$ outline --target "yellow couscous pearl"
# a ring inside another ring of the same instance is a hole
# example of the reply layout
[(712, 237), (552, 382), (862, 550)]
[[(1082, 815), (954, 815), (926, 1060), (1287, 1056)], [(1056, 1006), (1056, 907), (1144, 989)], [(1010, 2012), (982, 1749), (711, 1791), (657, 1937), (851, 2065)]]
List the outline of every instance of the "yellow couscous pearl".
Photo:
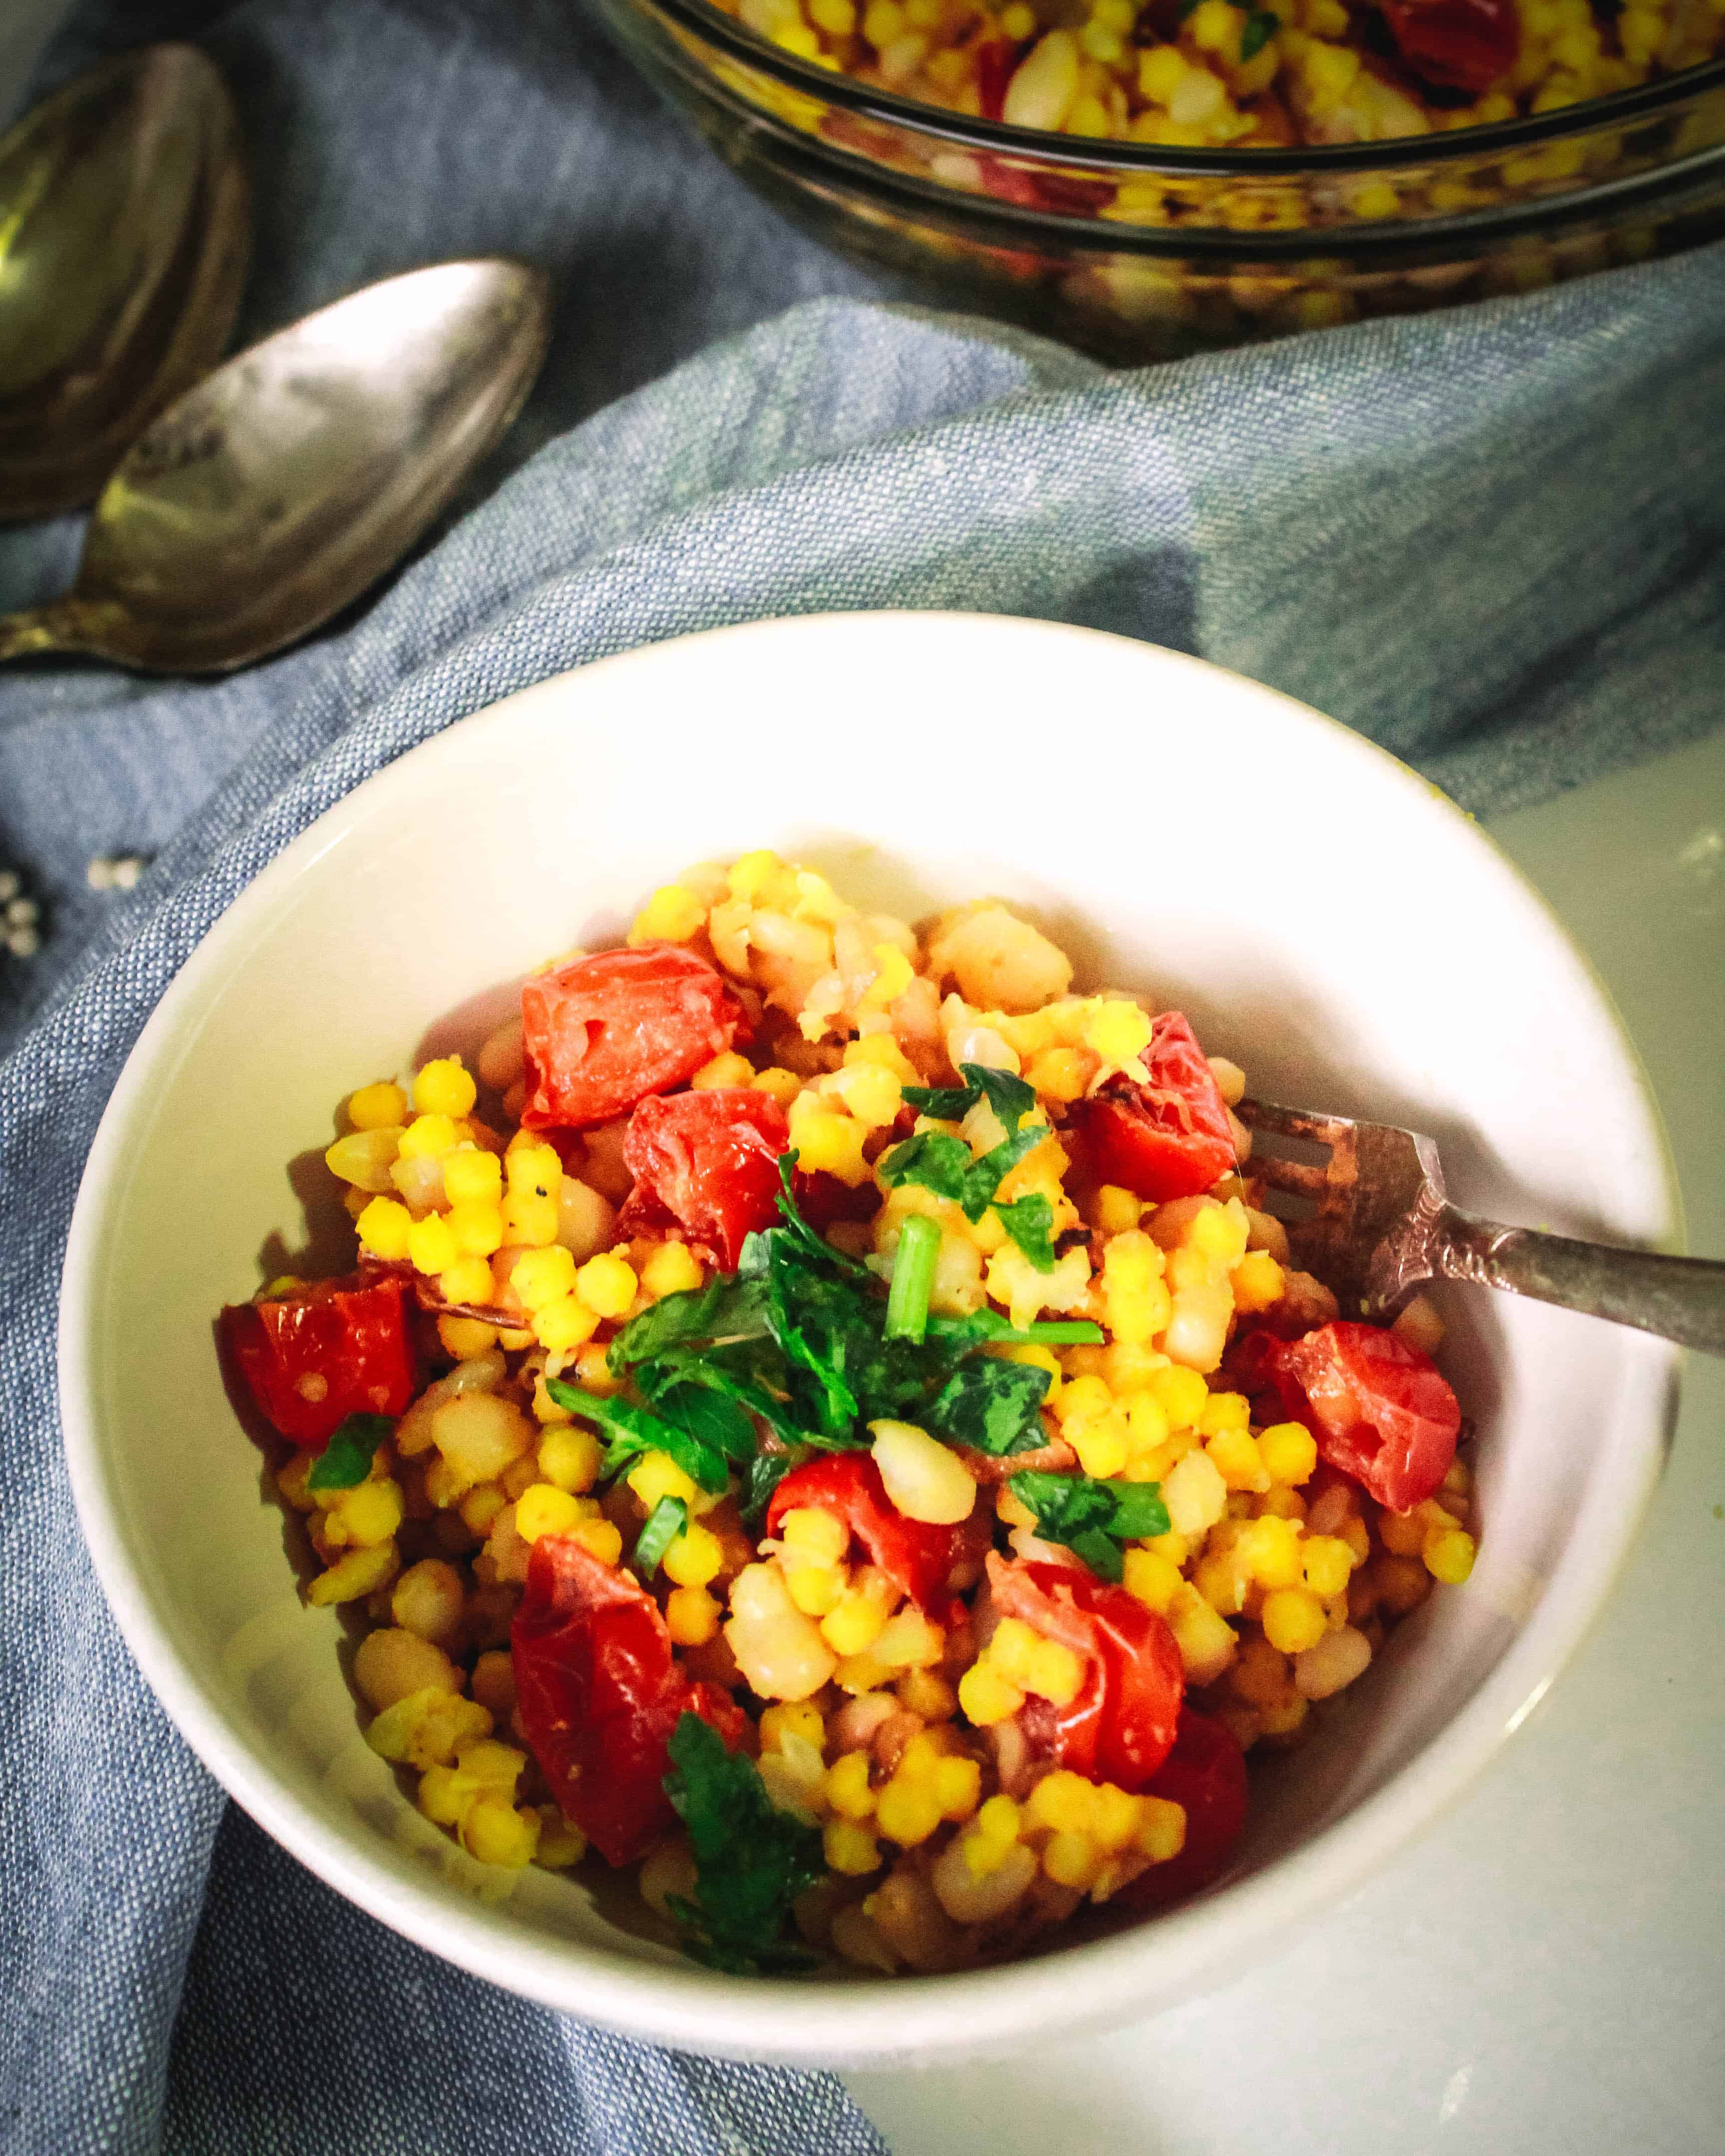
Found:
[(779, 1538), (788, 1550), (812, 1563), (835, 1566), (846, 1556), (851, 1533), (847, 1524), (824, 1509), (814, 1507), (793, 1507), (785, 1512), (779, 1524)]
[(1274, 1591), (1266, 1595), (1260, 1620), (1266, 1638), (1283, 1654), (1296, 1655), (1317, 1644), (1327, 1629), (1326, 1614), (1317, 1597), (1304, 1588), (1290, 1588)]
[(1132, 1192), (1121, 1186), (1104, 1184), (1096, 1190), (1094, 1204), (1096, 1226), (1111, 1235), (1136, 1230), (1142, 1213), (1142, 1201)]
[(716, 1057), (696, 1072), (690, 1082), (694, 1090), (747, 1087), (754, 1076), (753, 1069), (744, 1056), (734, 1052), (726, 1052)]
[(933, 1775), (933, 1793), (942, 1818), (957, 1822), (968, 1818), (977, 1810), (980, 1796), (981, 1772), (978, 1762), (968, 1757), (948, 1757), (937, 1761)]
[(690, 1291), (701, 1287), (704, 1276), (700, 1260), (680, 1242), (669, 1241), (660, 1245), (643, 1265), (639, 1278), (640, 1287), (655, 1300), (675, 1293)]
[[(497, 1343), (497, 1328), (482, 1321), (445, 1315), (438, 1319), (439, 1338), (446, 1351), (459, 1361), (469, 1361), (489, 1352)], [(487, 1269), (485, 1296), (470, 1300), (489, 1300), (490, 1278)]]
[(485, 1258), (501, 1247), (503, 1238), (502, 1207), (494, 1199), (476, 1199), (453, 1204), (444, 1217), (459, 1249), (465, 1254)]
[[(870, 1172), (861, 1147), (869, 1134), (869, 1127), (850, 1115), (813, 1106), (792, 1116), (791, 1145), (798, 1151), (800, 1166), (807, 1172), (826, 1172), (854, 1188), (869, 1179)], [(798, 1101), (813, 1101), (816, 1096), (800, 1093)]]
[(618, 1318), (626, 1312), (634, 1299), (639, 1285), (636, 1274), (627, 1260), (614, 1253), (603, 1253), (588, 1260), (575, 1277), (575, 1284), (583, 1301), (603, 1318)]
[(1086, 1835), (1063, 1830), (1051, 1835), (1041, 1853), (1044, 1872), (1057, 1884), (1085, 1891), (1095, 1881), (1101, 1870), (1100, 1852)]
[(1204, 1449), (1230, 1491), (1260, 1493), (1271, 1488), (1271, 1478), (1256, 1444), (1246, 1428), (1229, 1428), (1214, 1435)]
[(811, 1563), (795, 1564), (786, 1568), (786, 1585), (794, 1606), (805, 1615), (823, 1619), (838, 1607), (849, 1585), (849, 1569), (842, 1566)]
[(1472, 1537), (1458, 1527), (1435, 1530), (1428, 1536), (1423, 1549), (1423, 1558), (1428, 1570), (1441, 1583), (1453, 1585), (1465, 1583), (1472, 1571), (1476, 1556), (1476, 1545)]
[(404, 1158), (439, 1158), (455, 1150), (461, 1136), (451, 1117), (439, 1112), (419, 1114), (404, 1130), (400, 1142), (400, 1154)]
[(399, 1561), (393, 1542), (348, 1551), (339, 1561), (311, 1581), (305, 1591), (307, 1602), (317, 1606), (342, 1604), (370, 1594), (391, 1577)]
[(396, 1262), (408, 1256), (409, 1237), (414, 1222), (407, 1207), (396, 1199), (378, 1197), (372, 1199), (360, 1214), (356, 1224), (361, 1247), (382, 1259)]
[(1307, 1588), (1322, 1599), (1328, 1601), (1345, 1589), (1354, 1564), (1353, 1553), (1345, 1540), (1334, 1537), (1307, 1537), (1301, 1543), (1303, 1581)]
[(873, 1814), (876, 1799), (870, 1784), (870, 1758), (866, 1752), (855, 1751), (843, 1754), (827, 1769), (822, 1785), (822, 1794), (829, 1808), (841, 1817), (855, 1820), (865, 1820)]
[(331, 1537), (357, 1548), (369, 1548), (388, 1541), (401, 1526), (405, 1512), (403, 1493), (393, 1480), (369, 1480), (343, 1493), (326, 1526)]
[(557, 1197), (511, 1189), (505, 1195), (501, 1209), (506, 1240), (508, 1243), (542, 1248), (556, 1243), (560, 1223)]
[(443, 1170), (445, 1194), (452, 1207), (500, 1201), (502, 1190), (502, 1166), (497, 1155), (470, 1146), (459, 1146), (444, 1158)]
[(778, 1066), (771, 1066), (758, 1072), (752, 1081), (753, 1089), (762, 1091), (784, 1108), (802, 1092), (804, 1081), (794, 1073)]
[(587, 1853), (588, 1845), (585, 1836), (561, 1815), (556, 1805), (544, 1805), (537, 1808), (542, 1827), (534, 1861), (547, 1869), (566, 1869), (580, 1862)]
[(1260, 1457), (1274, 1485), (1299, 1486), (1309, 1480), (1317, 1466), (1317, 1443), (1310, 1430), (1299, 1423), (1286, 1422), (1271, 1425), (1262, 1431), (1258, 1440)]
[(886, 1626), (886, 1616), (877, 1600), (855, 1591), (846, 1591), (831, 1611), (819, 1620), (823, 1638), (835, 1654), (846, 1658), (864, 1655), (880, 1636)]
[(601, 1563), (615, 1567), (620, 1560), (623, 1545), (621, 1532), (610, 1520), (601, 1517), (581, 1519), (569, 1532), (570, 1538), (578, 1542)]
[(857, 1822), (842, 1817), (828, 1821), (823, 1830), (824, 1855), (829, 1869), (843, 1876), (862, 1876), (878, 1868), (881, 1861), (877, 1839)]
[(652, 1450), (644, 1455), (627, 1477), (628, 1486), (648, 1514), (665, 1497), (676, 1497), (691, 1509), (698, 1504), (701, 1494), (693, 1478), (665, 1453)]
[(1209, 1395), (1204, 1378), (1198, 1372), (1176, 1365), (1154, 1373), (1148, 1388), (1165, 1409), (1171, 1430), (1196, 1427)]
[(511, 1285), (523, 1306), (531, 1313), (541, 1310), (576, 1289), (577, 1269), (572, 1253), (562, 1246), (554, 1245), (529, 1251), (516, 1260), (511, 1273)]
[(522, 1539), (531, 1545), (546, 1534), (567, 1535), (583, 1517), (578, 1500), (574, 1496), (550, 1483), (536, 1483), (530, 1486), (516, 1502), (516, 1527)]
[(531, 1314), (531, 1337), (552, 1353), (566, 1353), (590, 1339), (600, 1322), (598, 1316), (578, 1296), (571, 1293), (558, 1297)]
[(603, 1456), (603, 1446), (596, 1434), (587, 1429), (565, 1424), (548, 1429), (541, 1441), (536, 1458), (538, 1471), (547, 1482), (574, 1495), (591, 1490), (598, 1479)]
[(362, 1132), (401, 1126), (405, 1122), (408, 1103), (403, 1088), (391, 1081), (381, 1081), (357, 1089), (347, 1101), (347, 1119), (353, 1131)]
[[(1124, 1065), (1140, 1056), (1150, 1042), (1153, 1029), (1151, 1019), (1139, 1005), (1123, 998), (1103, 998), (1086, 1019), (1083, 1029), (1083, 1041), (1106, 1063)], [(1105, 23), (1096, 27), (1094, 36), (1111, 41), (1106, 50), (1096, 50), (1091, 29), (1081, 35), (1081, 43), (1091, 57), (1110, 64), (1122, 55), (1119, 34)]]
[(842, 1100), (854, 1117), (870, 1128), (883, 1128), (893, 1122), (901, 1111), (902, 1099), (901, 1082), (891, 1071), (877, 1064), (864, 1062), (846, 1066), (829, 1080), (832, 1091)]
[(665, 1573), (677, 1586), (704, 1587), (717, 1575), (722, 1566), (722, 1549), (716, 1536), (697, 1522), (691, 1522), (669, 1547), (661, 1563)]
[(824, 1723), (819, 1709), (811, 1700), (773, 1702), (763, 1711), (759, 1725), (762, 1751), (779, 1748), (784, 1738), (790, 1736), (811, 1744), (818, 1752), (824, 1748)]
[(481, 1796), (466, 1812), (459, 1827), (463, 1844), (477, 1861), (510, 1868), (521, 1868), (532, 1861), (539, 1841), (541, 1822), (537, 1813), (520, 1810), (496, 1797)]
[(1184, 1808), (1176, 1802), (1148, 1795), (1142, 1799), (1138, 1835), (1139, 1846), (1157, 1862), (1168, 1861), (1180, 1854), (1185, 1841), (1187, 1820)]
[(526, 1142), (512, 1142), (505, 1156), (504, 1169), (508, 1188), (511, 1193), (556, 1196), (561, 1188), (562, 1175), (562, 1162), (554, 1147), (545, 1143), (529, 1140)]
[(983, 1662), (979, 1661), (961, 1676), (958, 1687), (959, 1703), (966, 1717), (977, 1727), (985, 1727), (1013, 1716), (1023, 1706), (1024, 1695), (1019, 1688)]
[(696, 894), (680, 884), (672, 883), (655, 891), (634, 921), (627, 942), (633, 947), (649, 942), (685, 942), (695, 937), (706, 921), (706, 911)]
[(432, 1213), (413, 1223), (407, 1240), (407, 1255), (418, 1272), (435, 1276), (449, 1269), (461, 1254), (444, 1215)]
[(674, 1645), (691, 1646), (706, 1645), (717, 1635), (723, 1614), (720, 1604), (704, 1587), (676, 1587), (667, 1599), (665, 1611), (667, 1627)]
[(446, 1301), (459, 1305), (485, 1305), (490, 1301), (492, 1282), (490, 1269), (482, 1256), (462, 1255), (439, 1276), (439, 1291)]
[(458, 1120), (469, 1115), (476, 1101), (477, 1090), (474, 1078), (465, 1069), (458, 1055), (433, 1060), (422, 1067), (413, 1080), (413, 1106), (423, 1114), (434, 1114)]
[(896, 1775), (880, 1793), (875, 1805), (875, 1824), (882, 1835), (905, 1847), (916, 1846), (929, 1838), (941, 1824), (942, 1812), (938, 1799), (932, 1789)]
[(1230, 1274), (1230, 1284), (1237, 1310), (1244, 1316), (1267, 1309), (1280, 1299), (1284, 1291), (1285, 1277), (1282, 1267), (1267, 1251), (1248, 1251)]
[(1130, 1594), (1159, 1614), (1164, 1614), (1183, 1581), (1179, 1568), (1162, 1554), (1146, 1549), (1128, 1548), (1123, 1558), (1123, 1584)]

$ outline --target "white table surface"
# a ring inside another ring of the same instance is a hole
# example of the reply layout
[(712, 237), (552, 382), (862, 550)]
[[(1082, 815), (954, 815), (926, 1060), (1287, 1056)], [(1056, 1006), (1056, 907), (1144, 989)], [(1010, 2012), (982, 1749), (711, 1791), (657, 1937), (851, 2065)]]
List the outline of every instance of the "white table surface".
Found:
[[(1008, 2062), (845, 2076), (900, 2156), (1699, 2156), (1725, 2150), (1725, 1362), (1691, 1358), (1674, 1454), (1624, 1578), (1590, 1640), (1485, 1778), (1453, 1813), (1278, 1957), (1223, 1990), (1102, 2039), (1057, 2044)], [(1604, 979), (1639, 1046), (1668, 1123), (1694, 1252), (1725, 1257), (1725, 732), (1690, 749), (1497, 821), (1492, 833), (1550, 901)]]

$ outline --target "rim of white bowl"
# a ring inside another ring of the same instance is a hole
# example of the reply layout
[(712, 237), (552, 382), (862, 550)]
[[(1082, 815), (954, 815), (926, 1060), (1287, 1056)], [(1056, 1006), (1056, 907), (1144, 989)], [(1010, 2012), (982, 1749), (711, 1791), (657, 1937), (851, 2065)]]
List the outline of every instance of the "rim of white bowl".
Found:
[(1374, 762), (1466, 828), (1523, 901), (1532, 904), (1590, 987), (1643, 1127), (1666, 1235), (1676, 1234), (1681, 1217), (1676, 1177), (1651, 1087), (1608, 992), (1550, 906), (1493, 840), (1428, 781), (1363, 736), (1291, 697), (1189, 654), (1099, 631), (1005, 616), (895, 611), (777, 618), (697, 633), (606, 658), (526, 687), (414, 746), (325, 811), (234, 898), (186, 960), (136, 1041), (104, 1113), (80, 1182), (62, 1273), (58, 1383), (74, 1502), (101, 1587), (142, 1672), (187, 1743), (242, 1809), (318, 1877), (386, 1924), (479, 1977), (625, 2035), (701, 2053), (810, 2066), (925, 2062), (1125, 2023), (1218, 1985), (1354, 1886), (1456, 1800), (1539, 1703), (1610, 1595), (1661, 1472), (1674, 1404), (1679, 1350), (1642, 1335), (1624, 1365), (1615, 1458), (1578, 1522), (1535, 1611), (1480, 1690), (1383, 1788), (1300, 1848), (1209, 1897), (1100, 1940), (977, 1973), (828, 1982), (728, 1977), (679, 1963), (656, 1966), (570, 1940), (545, 1941), (467, 1901), (365, 1826), (335, 1830), (280, 1781), (262, 1752), (240, 1738), (157, 1614), (130, 1551), (103, 1456), (88, 1347), (98, 1305), (105, 1229), (122, 1190), (129, 1127), (175, 1045), (181, 1014), (221, 978), (257, 924), (316, 861), (417, 779), (424, 759), (453, 737), (513, 726), (524, 703), (559, 695), (592, 671), (650, 670), (662, 650), (699, 642), (854, 634), (1029, 636), (1127, 646), (1153, 667), (1224, 677), (1350, 753)]

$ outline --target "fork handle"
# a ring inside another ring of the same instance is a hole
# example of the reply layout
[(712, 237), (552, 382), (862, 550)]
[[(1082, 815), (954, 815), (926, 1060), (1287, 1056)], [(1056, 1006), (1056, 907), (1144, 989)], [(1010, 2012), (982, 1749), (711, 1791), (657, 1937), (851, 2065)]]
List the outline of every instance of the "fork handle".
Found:
[(1433, 1270), (1440, 1278), (1481, 1284), (1650, 1332), (1689, 1348), (1725, 1355), (1725, 1262), (1675, 1256), (1588, 1242), (1522, 1228), (1505, 1227), (1445, 1205), (1432, 1240)]

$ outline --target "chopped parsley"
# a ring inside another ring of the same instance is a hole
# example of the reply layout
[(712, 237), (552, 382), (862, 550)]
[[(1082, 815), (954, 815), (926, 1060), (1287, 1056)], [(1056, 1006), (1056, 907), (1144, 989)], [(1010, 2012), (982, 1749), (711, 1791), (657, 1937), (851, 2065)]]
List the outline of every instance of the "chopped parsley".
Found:
[(825, 1244), (802, 1218), (793, 1197), (793, 1152), (780, 1160), (779, 1224), (747, 1237), (737, 1274), (664, 1299), (617, 1333), (607, 1356), (613, 1373), (632, 1381), (647, 1407), (585, 1394), (558, 1379), (547, 1382), (554, 1400), (598, 1422), (610, 1437), (604, 1471), (613, 1473), (645, 1449), (664, 1449), (705, 1489), (721, 1489), (726, 1462), (747, 1468), (746, 1512), (755, 1514), (800, 1452), (757, 1456), (752, 1417), (761, 1417), (786, 1448), (865, 1449), (869, 1423), (882, 1418), (918, 1421), (937, 1435), (988, 1450), (1023, 1449), (1047, 1389), (1046, 1373), (978, 1353), (991, 1342), (1100, 1343), (1101, 1330), (1086, 1321), (1055, 1322), (1019, 1330), (991, 1309), (959, 1318), (923, 1312), (920, 1337), (892, 1326), (893, 1302), (867, 1267)]
[[(877, 1166), (880, 1178), (890, 1188), (908, 1183), (924, 1188), (960, 1206), (971, 1221), (981, 1220), (1008, 1173), (1050, 1134), (1045, 1125), (1024, 1126), (1024, 1117), (1036, 1106), (1034, 1089), (1011, 1073), (968, 1062), (959, 1067), (968, 1083), (963, 1088), (905, 1088), (904, 1099), (921, 1113), (942, 1120), (956, 1120), (986, 1098), (1006, 1134), (1002, 1142), (975, 1160), (964, 1140), (943, 1131), (919, 1132), (882, 1157)], [(997, 1214), (1009, 1234), (1039, 1271), (1051, 1271), (1055, 1261), (1051, 1240), (1052, 1209), (1046, 1197), (1034, 1195), (1014, 1204), (996, 1206)]]
[(670, 1906), (685, 1930), (685, 1951), (709, 1966), (737, 1974), (812, 1966), (814, 1957), (783, 1940), (794, 1898), (826, 1874), (819, 1828), (772, 1804), (757, 1768), (747, 1756), (729, 1752), (719, 1733), (694, 1712), (683, 1712), (668, 1743), (672, 1770), (665, 1776), (664, 1789), (687, 1828), (697, 1867), (694, 1900), (672, 1897)]
[[(725, 1491), (728, 1478), (727, 1456), (688, 1420), (673, 1420), (619, 1399), (604, 1398), (555, 1378), (545, 1380), (547, 1394), (559, 1405), (601, 1427), (608, 1440), (601, 1465), (601, 1476), (609, 1480), (647, 1452), (664, 1451), (704, 1490), (714, 1494)], [(748, 1433), (752, 1450), (752, 1427)]]
[(1040, 1537), (1071, 1549), (1101, 1578), (1117, 1584), (1123, 1577), (1122, 1543), (1167, 1533), (1170, 1520), (1158, 1483), (1095, 1479), (1086, 1475), (1025, 1471), (1010, 1478), (1009, 1487), (1035, 1517)]
[(962, 1363), (924, 1413), (925, 1427), (949, 1441), (998, 1456), (1040, 1448), (1045, 1441), (1039, 1412), (1051, 1383), (1049, 1372), (1033, 1366), (984, 1355)]
[(1241, 33), (1240, 56), (1242, 63), (1250, 62), (1264, 49), (1281, 27), (1279, 17), (1271, 11), (1254, 8), (1249, 14)]
[(315, 1460), (306, 1477), (306, 1486), (311, 1491), (354, 1488), (367, 1478), (377, 1447), (393, 1433), (394, 1423), (389, 1416), (357, 1412), (347, 1417), (332, 1434), (324, 1451)]
[(637, 1541), (633, 1555), (634, 1564), (644, 1578), (651, 1579), (669, 1549), (687, 1525), (687, 1507), (682, 1498), (669, 1496), (660, 1499), (648, 1518)]

